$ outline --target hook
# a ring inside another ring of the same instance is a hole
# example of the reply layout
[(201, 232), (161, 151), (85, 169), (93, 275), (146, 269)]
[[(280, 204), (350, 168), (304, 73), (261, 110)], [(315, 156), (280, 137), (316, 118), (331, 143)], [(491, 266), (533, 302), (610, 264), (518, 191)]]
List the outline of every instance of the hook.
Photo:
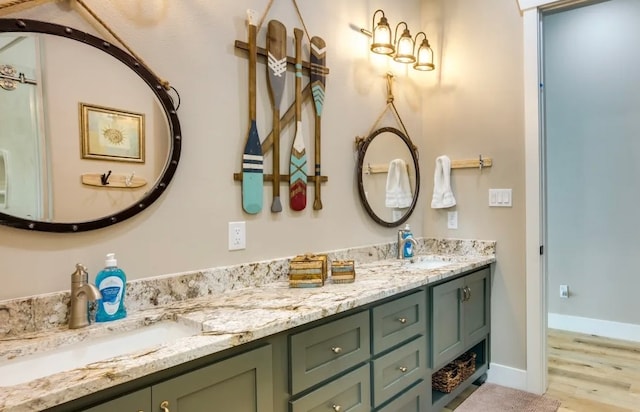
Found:
[(125, 184), (127, 187), (131, 186), (131, 184), (135, 174), (135, 172), (132, 172), (130, 175), (130, 176), (125, 177)]
[(483, 161), (482, 156), (480, 153), (479, 158), (479, 169), (481, 172), (484, 165), (484, 159)]
[(104, 174), (104, 172), (101, 176), (101, 181), (102, 185), (107, 185), (109, 184), (108, 180), (112, 172), (113, 171), (109, 170), (108, 173)]

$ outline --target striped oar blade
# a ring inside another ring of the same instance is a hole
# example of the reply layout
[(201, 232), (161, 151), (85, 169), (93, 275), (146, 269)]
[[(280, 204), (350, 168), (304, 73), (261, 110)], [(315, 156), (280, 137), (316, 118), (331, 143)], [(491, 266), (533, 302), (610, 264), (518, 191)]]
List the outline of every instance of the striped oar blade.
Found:
[(286, 44), (286, 27), (280, 22), (275, 20), (271, 20), (268, 25), (267, 38), (267, 55), (268, 53), (267, 76), (268, 84), (273, 106), (273, 168), (272, 172), (273, 176), (273, 198), (271, 208), (272, 212), (282, 212), (280, 193), (280, 107), (285, 84), (285, 76), (287, 67)]
[(295, 45), (295, 77), (295, 103), (296, 131), (291, 150), (290, 163), (290, 185), (289, 189), (290, 195), (290, 208), (295, 211), (300, 211), (305, 209), (307, 201), (306, 191), (307, 185), (307, 165), (306, 152), (302, 130), (301, 110), (302, 98), (301, 94), (302, 72), (302, 41), (303, 33), (301, 29), (294, 29)]
[(253, 11), (249, 9), (247, 13), (249, 28), (249, 108), (250, 127), (243, 155), (242, 166), (242, 205), (245, 212), (251, 214), (257, 214), (262, 210), (263, 204), (263, 156), (260, 139), (258, 133), (256, 123), (256, 66), (257, 52), (256, 35), (257, 29), (253, 22)]
[(315, 143), (314, 147), (315, 173), (314, 200), (313, 209), (318, 210), (322, 209), (321, 192), (321, 119), (324, 103), (326, 76), (326, 45), (324, 40), (317, 36), (311, 37), (311, 55), (310, 60), (311, 64), (310, 79), (316, 115), (315, 120)]

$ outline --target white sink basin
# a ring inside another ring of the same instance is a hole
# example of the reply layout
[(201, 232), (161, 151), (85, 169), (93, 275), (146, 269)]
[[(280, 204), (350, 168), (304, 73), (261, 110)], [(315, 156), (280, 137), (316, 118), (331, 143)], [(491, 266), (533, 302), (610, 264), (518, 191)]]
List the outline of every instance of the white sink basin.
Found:
[(423, 270), (434, 269), (446, 266), (453, 262), (430, 258), (414, 258), (407, 262), (404, 266), (405, 268), (413, 270)]
[(91, 363), (101, 361), (155, 346), (183, 337), (192, 336), (200, 334), (195, 328), (171, 321), (166, 321), (124, 332), (114, 332), (108, 335), (92, 338), (44, 352), (17, 358), (7, 361), (0, 362), (0, 386), (11, 386), (47, 376), (60, 372), (81, 367)]

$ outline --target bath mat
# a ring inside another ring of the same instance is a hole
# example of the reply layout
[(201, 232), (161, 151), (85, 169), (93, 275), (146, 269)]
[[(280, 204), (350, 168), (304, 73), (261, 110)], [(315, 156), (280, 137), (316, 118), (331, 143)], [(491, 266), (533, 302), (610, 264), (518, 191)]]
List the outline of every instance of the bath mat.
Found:
[(527, 392), (515, 389), (505, 387), (489, 383), (485, 383), (480, 387), (455, 409), (455, 412), (556, 412), (560, 405), (559, 401), (547, 398)]

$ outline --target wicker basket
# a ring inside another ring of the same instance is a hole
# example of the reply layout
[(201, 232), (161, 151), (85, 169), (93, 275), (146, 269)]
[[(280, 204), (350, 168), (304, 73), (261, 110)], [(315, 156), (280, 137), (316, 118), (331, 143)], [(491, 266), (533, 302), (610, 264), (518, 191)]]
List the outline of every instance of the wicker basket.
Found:
[(461, 376), (461, 381), (465, 381), (467, 379), (475, 372), (476, 368), (476, 360), (477, 354), (474, 352), (467, 352), (456, 359), (454, 362), (457, 366)]
[(451, 362), (435, 373), (432, 377), (432, 388), (440, 392), (449, 393), (455, 389), (462, 381), (462, 377), (456, 362)]

